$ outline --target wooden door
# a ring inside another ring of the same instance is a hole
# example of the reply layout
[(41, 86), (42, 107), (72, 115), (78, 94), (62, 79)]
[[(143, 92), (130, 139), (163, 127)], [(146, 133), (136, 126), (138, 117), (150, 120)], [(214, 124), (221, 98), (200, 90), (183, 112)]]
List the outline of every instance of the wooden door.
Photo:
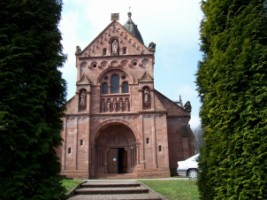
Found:
[(128, 162), (127, 151), (124, 150), (123, 153), (123, 160), (122, 158), (123, 162), (122, 161), (123, 168), (123, 173), (127, 173), (128, 166)]
[(108, 163), (107, 161), (108, 167), (107, 165), (108, 169), (108, 173), (117, 173), (118, 171), (118, 149), (110, 149), (108, 152)]

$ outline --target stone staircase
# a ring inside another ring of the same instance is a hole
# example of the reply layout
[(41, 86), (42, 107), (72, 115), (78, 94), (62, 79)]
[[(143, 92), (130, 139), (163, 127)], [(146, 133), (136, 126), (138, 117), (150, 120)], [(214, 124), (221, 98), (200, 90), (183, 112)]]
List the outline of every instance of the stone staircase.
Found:
[(159, 194), (153, 191), (145, 185), (134, 180), (90, 180), (80, 184), (77, 188), (73, 190), (69, 196), (68, 200), (164, 200), (164, 198)]
[(136, 179), (137, 175), (136, 173), (126, 173), (120, 174), (116, 173), (112, 174), (113, 173), (106, 174), (107, 173), (103, 174), (97, 174), (96, 178), (97, 177), (99, 179)]

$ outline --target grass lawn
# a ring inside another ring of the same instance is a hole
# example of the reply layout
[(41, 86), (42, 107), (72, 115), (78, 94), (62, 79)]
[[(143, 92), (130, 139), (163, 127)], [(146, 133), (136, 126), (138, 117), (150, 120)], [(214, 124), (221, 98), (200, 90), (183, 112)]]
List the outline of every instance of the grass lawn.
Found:
[(67, 191), (69, 191), (75, 187), (80, 183), (84, 181), (85, 180), (77, 179), (63, 179), (62, 182), (63, 186), (65, 187)]
[(196, 181), (186, 179), (184, 180), (179, 179), (175, 180), (141, 180), (139, 181), (147, 185), (155, 191), (161, 194), (169, 200), (199, 200), (199, 195)]

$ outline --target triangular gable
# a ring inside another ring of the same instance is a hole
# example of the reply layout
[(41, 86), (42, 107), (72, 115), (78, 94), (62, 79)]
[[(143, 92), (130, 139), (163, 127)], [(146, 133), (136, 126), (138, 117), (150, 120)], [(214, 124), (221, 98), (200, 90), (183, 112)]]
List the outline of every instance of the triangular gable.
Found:
[(183, 108), (182, 108), (173, 101), (168, 98), (158, 91), (156, 90), (154, 90), (156, 95), (162, 103), (167, 111), (168, 115), (171, 116), (186, 116), (190, 117), (190, 113), (188, 112)]
[(139, 81), (140, 82), (153, 82), (153, 79), (150, 75), (150, 74), (145, 71), (143, 75)]
[(130, 50), (131, 48), (131, 52), (128, 52), (127, 55), (132, 55), (149, 54), (153, 54), (153, 52), (151, 51), (145, 46), (136, 38), (122, 25), (118, 22), (116, 21), (112, 21), (91, 43), (83, 50), (81, 50), (78, 46), (77, 48), (76, 55), (82, 57), (93, 57), (102, 56), (103, 54), (103, 48), (107, 48), (107, 51), (110, 51), (109, 46), (110, 48), (110, 40), (115, 37), (119, 38), (119, 45), (125, 47)]
[(84, 74), (83, 74), (81, 78), (76, 84), (77, 85), (86, 85), (91, 84), (91, 82), (89, 78)]

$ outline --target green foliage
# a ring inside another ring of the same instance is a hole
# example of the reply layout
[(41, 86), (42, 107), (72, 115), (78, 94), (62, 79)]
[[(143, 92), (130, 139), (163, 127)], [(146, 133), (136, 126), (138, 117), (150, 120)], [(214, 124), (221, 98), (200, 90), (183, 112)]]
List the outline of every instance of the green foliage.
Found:
[(65, 57), (62, 53), (62, 47), (60, 43), (61, 35), (58, 29), (58, 25), (60, 18), (62, 5), (61, 1), (49, 0), (10, 0), (8, 1), (0, 1), (0, 78), (1, 81), (0, 88), (0, 189), (1, 199), (31, 200), (50, 199), (64, 199), (64, 195), (65, 191), (61, 184), (61, 179), (59, 178), (60, 166), (55, 150), (61, 143), (60, 131), (62, 126), (61, 118), (63, 114), (65, 101), (65, 82), (62, 78), (61, 72), (57, 69), (63, 65)]
[(204, 134), (205, 145), (201, 151), (200, 163), (199, 163), (201, 171), (198, 184), (200, 192), (201, 199), (205, 200), (214, 199), (240, 199), (244, 200), (249, 199), (267, 199), (267, 180), (266, 176), (267, 156), (267, 79), (267, 11), (266, 1), (262, 0), (239, 1), (235, 0), (202, 0), (202, 9), (205, 15), (201, 25), (201, 38), (202, 42), (201, 49), (204, 54), (203, 59), (199, 64), (199, 68), (197, 74), (197, 82), (199, 94), (202, 104), (200, 113)]

